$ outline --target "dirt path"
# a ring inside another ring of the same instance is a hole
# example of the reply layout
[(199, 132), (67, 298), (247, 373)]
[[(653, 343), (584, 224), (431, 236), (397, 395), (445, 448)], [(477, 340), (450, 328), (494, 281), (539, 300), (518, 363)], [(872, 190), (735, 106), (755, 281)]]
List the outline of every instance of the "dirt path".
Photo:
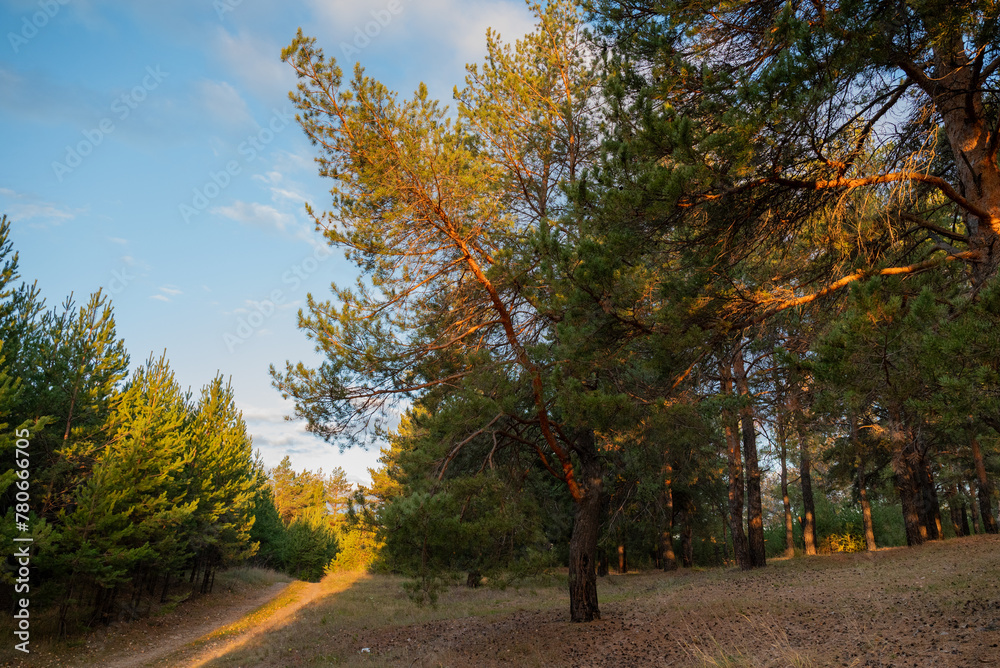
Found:
[(278, 591), (267, 603), (243, 614), (235, 615), (229, 622), (202, 629), (197, 635), (187, 634), (183, 641), (169, 643), (154, 655), (150, 654), (138, 663), (129, 663), (129, 657), (124, 657), (117, 662), (109, 664), (108, 668), (158, 668), (162, 666), (173, 668), (199, 668), (277, 627), (282, 626), (290, 622), (298, 611), (327, 593), (321, 583), (296, 582)]
[(18, 666), (46, 668), (91, 668), (96, 665), (112, 668), (132, 668), (167, 665), (176, 667), (173, 657), (186, 647), (201, 646), (199, 642), (215, 636), (218, 631), (234, 627), (275, 602), (287, 598), (288, 588), (307, 583), (278, 582), (248, 593), (211, 596), (186, 603), (167, 615), (110, 627), (88, 637), (85, 641), (74, 646), (44, 644), (32, 651), (29, 657), (4, 660), (0, 658), (0, 666)]
[(303, 610), (321, 599), (338, 594), (352, 586), (363, 575), (359, 573), (326, 580), (319, 583), (295, 582), (277, 591), (262, 605), (230, 615), (228, 621), (199, 627), (200, 633), (185, 632), (182, 637), (176, 636), (146, 649), (141, 657), (124, 656), (108, 664), (108, 668), (200, 668), (257, 640), (277, 629), (296, 624)]
[(118, 658), (112, 658), (105, 663), (106, 668), (132, 668), (161, 665), (164, 658), (174, 654), (186, 646), (214, 633), (218, 630), (237, 624), (243, 619), (275, 600), (291, 585), (287, 583), (276, 583), (263, 590), (256, 596), (250, 598), (233, 607), (221, 609), (195, 623), (177, 626), (169, 633), (158, 636), (145, 635), (141, 638), (135, 638), (117, 652)]

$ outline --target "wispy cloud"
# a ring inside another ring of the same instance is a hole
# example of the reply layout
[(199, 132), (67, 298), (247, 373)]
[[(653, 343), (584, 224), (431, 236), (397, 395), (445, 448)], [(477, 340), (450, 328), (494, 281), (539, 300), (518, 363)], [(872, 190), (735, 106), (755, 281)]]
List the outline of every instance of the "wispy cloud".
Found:
[(183, 294), (183, 291), (175, 286), (171, 285), (165, 285), (158, 288), (159, 292), (158, 294), (150, 295), (150, 298), (153, 299), (164, 302), (171, 302), (173, 297)]
[(233, 34), (220, 25), (215, 36), (213, 48), (216, 55), (243, 86), (249, 89), (267, 104), (285, 104), (288, 91), (294, 89), (297, 80), (292, 69), (280, 60), (281, 45), (243, 30)]
[(292, 231), (296, 224), (294, 216), (288, 213), (281, 212), (272, 206), (254, 202), (250, 203), (237, 200), (233, 205), (212, 208), (211, 213), (218, 214), (244, 224), (263, 229), (268, 229), (280, 232)]
[(9, 200), (4, 204), (3, 209), (13, 221), (27, 224), (32, 227), (38, 228), (55, 226), (74, 219), (86, 210), (77, 208), (76, 209), (43, 200), (30, 194), (20, 193), (10, 189), (0, 187), (0, 197)]
[(242, 126), (253, 127), (255, 123), (246, 102), (237, 90), (229, 83), (224, 81), (202, 80), (197, 85), (198, 102), (202, 109), (214, 119), (229, 126)]

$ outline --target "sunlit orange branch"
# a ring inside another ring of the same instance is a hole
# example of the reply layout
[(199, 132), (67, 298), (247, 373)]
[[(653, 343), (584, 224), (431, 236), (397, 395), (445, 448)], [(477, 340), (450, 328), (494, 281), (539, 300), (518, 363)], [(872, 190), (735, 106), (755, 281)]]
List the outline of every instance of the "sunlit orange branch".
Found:
[(995, 221), (993, 216), (987, 211), (970, 202), (954, 189), (947, 181), (942, 178), (917, 172), (893, 172), (875, 176), (855, 178), (841, 178), (829, 180), (817, 180), (813, 181), (790, 179), (779, 177), (769, 177), (767, 181), (794, 188), (818, 190), (843, 188), (852, 189), (869, 185), (873, 185), (903, 181), (915, 181), (929, 184), (939, 189), (943, 194), (968, 212), (993, 226)]
[(879, 276), (903, 275), (915, 273), (944, 263), (956, 260), (977, 261), (981, 259), (981, 251), (967, 251), (929, 260), (903, 267), (892, 267), (872, 272), (857, 272), (841, 278), (828, 286), (814, 293), (793, 299), (783, 301), (755, 319), (753, 323), (758, 323), (783, 310), (809, 303), (816, 300), (859, 280)]

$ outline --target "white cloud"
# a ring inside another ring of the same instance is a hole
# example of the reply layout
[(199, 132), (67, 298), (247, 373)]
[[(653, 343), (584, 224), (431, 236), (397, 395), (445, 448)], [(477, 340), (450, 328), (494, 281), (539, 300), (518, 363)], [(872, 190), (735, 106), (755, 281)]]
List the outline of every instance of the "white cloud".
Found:
[(296, 78), (293, 69), (280, 60), (281, 46), (275, 43), (240, 30), (235, 36), (220, 26), (216, 33), (213, 46), (216, 55), (241, 83), (268, 104), (287, 104), (287, 93), (295, 88)]
[(278, 188), (272, 187), (271, 189), (272, 197), (276, 200), (285, 200), (294, 202), (299, 204), (307, 202), (308, 200), (307, 196), (302, 193), (292, 189)]
[(486, 52), (486, 28), (491, 28), (500, 35), (504, 42), (512, 44), (534, 29), (535, 20), (523, 3), (504, 2), (495, 0), (470, 3), (459, 0), (426, 0), (419, 5), (422, 13), (432, 21), (447, 21), (450, 25), (437, 34), (449, 36), (457, 59), (464, 63), (474, 62), (482, 59)]
[(222, 81), (203, 80), (197, 84), (198, 104), (215, 119), (224, 122), (227, 126), (256, 125), (245, 101), (230, 83)]
[(151, 271), (151, 266), (146, 262), (129, 255), (125, 255), (120, 258), (125, 265), (147, 271)]
[[(274, 169), (282, 169), (284, 173), (294, 170), (300, 170), (309, 174), (314, 174), (317, 169), (313, 153), (305, 152), (300, 153), (296, 152), (295, 153), (283, 150), (274, 151), (275, 161)], [(268, 175), (276, 174), (279, 179), (283, 178), (281, 173), (272, 170)]]
[(159, 294), (150, 295), (150, 298), (153, 299), (164, 302), (172, 302), (171, 297), (183, 294), (183, 291), (175, 286), (170, 285), (166, 285), (158, 288), (160, 292)]
[[(394, 47), (405, 41), (410, 49), (418, 39), (424, 46), (423, 52), (443, 50), (451, 52), (448, 60), (463, 63), (480, 59), (485, 53), (485, 33), (487, 27), (492, 27), (511, 43), (533, 29), (534, 18), (524, 3), (516, 0), (397, 0), (402, 9), (386, 21), (388, 0), (306, 0), (315, 15), (314, 28), (322, 33), (321, 45), (329, 55), (335, 55), (347, 67), (357, 59), (364, 63), (369, 54), (365, 50)], [(381, 18), (379, 30), (370, 29), (369, 44), (356, 53), (352, 51), (345, 54), (343, 46), (358, 47), (354, 39), (363, 40), (366, 26)], [(433, 57), (430, 62), (448, 62)]]
[(368, 469), (378, 467), (379, 448), (368, 449), (352, 448), (341, 452), (337, 446), (326, 443), (305, 430), (305, 422), (301, 420), (284, 420), (284, 414), (270, 410), (240, 405), (245, 420), (255, 448), (260, 454), (266, 466), (271, 467), (277, 466), (285, 455), (289, 456), (294, 469), (322, 470), (329, 472), (338, 467), (343, 468), (351, 482), (369, 485), (371, 481)]
[(285, 232), (296, 226), (295, 218), (290, 214), (281, 212), (271, 206), (254, 202), (250, 203), (238, 201), (232, 205), (212, 208), (211, 213), (221, 215), (241, 223), (255, 227)]
[[(316, 22), (320, 28), (335, 30), (338, 35), (343, 38), (353, 35), (355, 28), (363, 29), (366, 22), (373, 20), (371, 12), (380, 12), (386, 10), (387, 0), (307, 0), (307, 4), (311, 7), (316, 16)], [(408, 12), (413, 4), (412, 0), (401, 0), (400, 3), (403, 7), (402, 15)], [(398, 20), (398, 14), (392, 18)]]
[(43, 200), (30, 194), (22, 193), (6, 188), (0, 188), (0, 195), (9, 200), (3, 206), (3, 210), (12, 221), (25, 224), (31, 227), (40, 228), (55, 226), (74, 219), (86, 210), (71, 208)]

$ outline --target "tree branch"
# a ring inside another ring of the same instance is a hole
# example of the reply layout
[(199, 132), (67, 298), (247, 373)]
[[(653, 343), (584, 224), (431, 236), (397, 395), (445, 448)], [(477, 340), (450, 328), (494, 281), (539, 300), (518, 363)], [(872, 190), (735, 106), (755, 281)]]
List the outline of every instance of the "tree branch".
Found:
[(899, 215), (901, 219), (915, 224), (922, 228), (932, 231), (941, 236), (949, 239), (967, 244), (970, 240), (967, 236), (956, 233), (941, 227), (912, 214), (903, 212)]
[(893, 172), (875, 176), (855, 178), (841, 178), (829, 180), (817, 180), (813, 181), (790, 179), (779, 177), (770, 177), (764, 180), (794, 188), (816, 190), (845, 188), (852, 189), (869, 185), (873, 185), (903, 181), (915, 181), (931, 185), (939, 189), (943, 194), (968, 212), (992, 226), (994, 221), (993, 216), (987, 211), (970, 202), (953, 188), (947, 181), (939, 177), (917, 172)]
[(453, 448), (443, 461), (441, 467), (438, 477), (438, 481), (442, 480), (448, 466), (464, 445), (483, 433), (499, 420), (504, 414), (500, 413), (491, 420), (488, 424), (472, 433), (471, 435), (457, 444)]
[(829, 294), (854, 282), (876, 276), (883, 276), (911, 274), (954, 260), (979, 261), (981, 257), (981, 251), (966, 251), (939, 258), (935, 258), (904, 267), (892, 267), (872, 272), (857, 272), (841, 278), (830, 285), (814, 293), (793, 299), (783, 301), (755, 318), (752, 324), (757, 324), (779, 312), (794, 307), (809, 303)]

